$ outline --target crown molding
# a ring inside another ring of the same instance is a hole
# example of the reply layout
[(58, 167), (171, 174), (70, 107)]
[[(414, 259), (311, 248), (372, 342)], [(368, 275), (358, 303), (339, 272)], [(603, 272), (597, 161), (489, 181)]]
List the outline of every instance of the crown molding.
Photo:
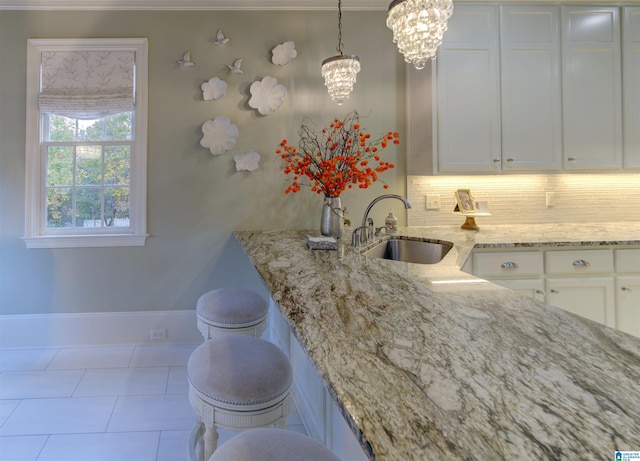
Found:
[[(336, 10), (336, 0), (0, 0), (0, 10), (158, 10), (293, 10)], [(509, 3), (514, 4), (530, 2), (552, 4), (594, 4), (635, 5), (640, 4), (640, 0), (472, 0), (463, 0), (454, 3)], [(368, 10), (387, 10), (391, 0), (349, 0), (342, 6), (343, 10), (363, 11)]]
[[(337, 6), (336, 0), (0, 0), (0, 10), (335, 10)], [(390, 0), (352, 0), (346, 2), (341, 8), (345, 10), (387, 10)]]

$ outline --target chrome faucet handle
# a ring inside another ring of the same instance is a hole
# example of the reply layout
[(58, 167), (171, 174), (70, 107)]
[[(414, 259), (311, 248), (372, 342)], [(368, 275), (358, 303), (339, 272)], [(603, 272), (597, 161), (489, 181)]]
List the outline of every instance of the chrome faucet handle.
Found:
[(367, 221), (367, 240), (372, 239), (374, 235), (374, 223), (373, 219), (369, 217)]
[(386, 235), (386, 230), (387, 230), (386, 226), (382, 226), (375, 229), (374, 237), (380, 237), (383, 231)]
[(364, 243), (365, 239), (364, 241), (363, 235), (365, 235), (366, 229), (365, 227), (360, 226), (353, 230), (352, 235), (352, 245), (353, 247), (357, 247), (362, 243)]

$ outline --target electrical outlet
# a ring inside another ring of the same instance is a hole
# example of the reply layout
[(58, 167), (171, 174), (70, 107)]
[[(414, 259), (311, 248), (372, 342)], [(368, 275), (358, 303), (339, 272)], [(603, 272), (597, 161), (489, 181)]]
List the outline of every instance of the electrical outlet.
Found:
[(154, 329), (150, 330), (150, 339), (153, 340), (163, 340), (167, 338), (167, 330), (165, 329)]
[(552, 207), (555, 205), (556, 199), (555, 192), (546, 192), (546, 207)]
[(426, 197), (426, 209), (429, 210), (436, 210), (441, 208), (441, 196), (438, 194), (427, 194)]

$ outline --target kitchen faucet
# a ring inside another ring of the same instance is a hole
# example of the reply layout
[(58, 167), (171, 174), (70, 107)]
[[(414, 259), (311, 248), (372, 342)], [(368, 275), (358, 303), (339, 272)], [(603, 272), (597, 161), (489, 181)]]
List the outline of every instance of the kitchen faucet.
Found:
[(359, 244), (367, 243), (369, 239), (373, 237), (373, 230), (374, 228), (373, 219), (367, 217), (372, 207), (378, 202), (384, 199), (390, 198), (397, 199), (403, 202), (405, 209), (411, 208), (411, 204), (406, 198), (396, 194), (384, 194), (373, 199), (366, 208), (362, 221), (361, 226), (355, 229), (352, 234), (352, 246), (356, 247)]

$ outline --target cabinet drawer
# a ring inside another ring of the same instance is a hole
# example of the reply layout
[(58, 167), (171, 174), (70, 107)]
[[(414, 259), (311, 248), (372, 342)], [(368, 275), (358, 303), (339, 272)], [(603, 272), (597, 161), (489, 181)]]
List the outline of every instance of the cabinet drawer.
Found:
[(613, 250), (573, 250), (569, 251), (546, 251), (546, 274), (555, 275), (600, 274), (605, 274), (612, 273), (614, 268), (613, 261)]
[(505, 277), (540, 276), (543, 272), (543, 256), (542, 252), (536, 251), (528, 252), (510, 252), (480, 253), (474, 254), (474, 275), (486, 278), (489, 277)]
[(616, 260), (615, 262), (616, 272), (625, 273), (640, 273), (640, 249), (620, 249), (615, 251)]

